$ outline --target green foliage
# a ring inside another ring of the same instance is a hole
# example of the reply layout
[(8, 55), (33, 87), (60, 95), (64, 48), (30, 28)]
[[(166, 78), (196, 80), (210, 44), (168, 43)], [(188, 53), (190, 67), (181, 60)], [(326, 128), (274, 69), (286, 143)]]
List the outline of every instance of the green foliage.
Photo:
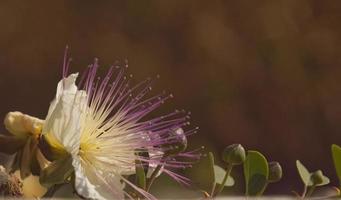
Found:
[(257, 196), (262, 194), (265, 189), (267, 185), (267, 181), (269, 173), (268, 163), (265, 157), (260, 153), (256, 151), (251, 151), (249, 150), (247, 154), (246, 159), (244, 163), (244, 172), (246, 187), (246, 195), (253, 196)]
[(229, 175), (230, 171), (228, 172), (221, 167), (217, 165), (215, 165), (215, 161), (214, 156), (212, 152), (207, 153), (207, 157), (202, 159), (200, 163), (201, 167), (202, 167), (207, 170), (205, 170), (201, 175), (201, 180), (205, 180), (199, 182), (200, 187), (204, 190), (204, 193), (208, 196), (212, 195), (214, 196), (220, 193), (224, 187), (230, 187), (234, 185), (234, 179)]
[[(224, 177), (226, 173), (226, 170), (225, 170), (219, 166), (215, 165), (214, 166), (215, 183), (218, 184), (222, 184)], [(227, 178), (226, 183), (225, 181), (224, 186), (230, 187), (234, 185), (235, 183), (235, 182), (232, 176), (229, 175)]]
[[(214, 160), (214, 156), (212, 152), (209, 152), (207, 157), (208, 161), (208, 165), (206, 169), (208, 169), (207, 171), (207, 175), (208, 179), (207, 179), (210, 185), (211, 186), (207, 189), (211, 189), (213, 187), (214, 187), (216, 181), (215, 178), (214, 165), (215, 161)], [(206, 190), (208, 191), (210, 190)]]
[(341, 147), (335, 144), (334, 143), (331, 147), (332, 155), (335, 169), (339, 180), (339, 184), (341, 184)]
[(311, 174), (310, 173), (304, 165), (298, 160), (296, 162), (296, 166), (299, 174), (301, 178), (301, 179), (305, 186), (311, 186), (312, 184), (311, 180), (310, 179)]
[(296, 162), (296, 166), (302, 181), (303, 182), (305, 186), (321, 186), (329, 184), (329, 182), (330, 182), (328, 177), (324, 176), (321, 170), (318, 170), (312, 173), (310, 173), (304, 165), (298, 160)]
[(212, 152), (208, 152), (206, 155), (202, 157), (198, 163), (191, 168), (186, 170), (190, 175), (192, 178), (193, 183), (199, 187), (202, 191), (206, 193), (210, 193), (215, 182), (214, 175), (214, 157)]
[(318, 170), (312, 173), (311, 174), (311, 181), (313, 185), (317, 186), (321, 186), (329, 184), (330, 181), (328, 177), (324, 176), (321, 170)]
[(212, 153), (209, 154), (210, 158), (213, 169), (214, 178), (213, 176), (214, 181), (211, 191), (211, 196), (214, 197), (221, 193), (226, 186), (229, 187), (234, 185), (234, 180), (230, 175), (233, 165), (232, 163), (227, 164), (227, 170), (225, 170), (222, 168), (216, 165), (214, 165), (214, 158)]

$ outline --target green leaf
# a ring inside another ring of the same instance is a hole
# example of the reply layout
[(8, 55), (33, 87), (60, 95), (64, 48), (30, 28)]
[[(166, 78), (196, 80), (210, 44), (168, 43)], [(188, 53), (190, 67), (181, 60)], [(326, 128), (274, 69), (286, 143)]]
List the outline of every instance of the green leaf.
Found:
[[(225, 170), (219, 166), (215, 165), (214, 166), (215, 182), (218, 184), (222, 184), (224, 177), (226, 173), (226, 170)], [(235, 182), (232, 176), (228, 176), (227, 180), (224, 185), (225, 186), (230, 187), (234, 185), (235, 183)]]
[(331, 147), (332, 155), (335, 169), (339, 180), (339, 184), (341, 185), (341, 147), (335, 144), (334, 143)]
[(42, 170), (40, 176), (39, 180), (42, 185), (49, 188), (50, 187), (56, 184), (60, 184), (65, 183), (66, 179), (71, 176), (71, 175), (74, 170), (73, 166), (72, 165), (72, 158), (70, 155), (62, 158), (58, 160), (53, 161), (51, 164)]
[(321, 186), (329, 184), (330, 181), (328, 177), (324, 176), (322, 171), (320, 170), (318, 170), (316, 171), (312, 173), (311, 172), (310, 178), (312, 185), (319, 186)]
[(192, 182), (199, 188), (204, 191), (208, 194), (210, 194), (212, 189), (215, 184), (214, 171), (214, 158), (213, 154), (211, 152), (207, 153), (207, 156), (202, 157), (197, 164), (196, 164), (192, 166), (194, 167), (185, 169), (184, 171), (192, 177)]
[(249, 150), (246, 159), (244, 163), (244, 172), (246, 187), (246, 195), (254, 196), (257, 195), (261, 195), (265, 189), (267, 182), (269, 171), (268, 164), (266, 158), (260, 153), (256, 151), (253, 151)]
[(147, 188), (146, 187), (146, 176), (145, 171), (143, 167), (142, 162), (139, 160), (134, 161), (136, 162), (136, 167), (135, 165), (136, 173), (136, 182), (137, 186), (138, 186), (143, 189)]
[(208, 175), (208, 180), (210, 184), (211, 185), (213, 186), (216, 182), (214, 169), (214, 165), (215, 161), (214, 160), (214, 156), (212, 152), (209, 152), (208, 155), (208, 169), (207, 167), (208, 171), (207, 169)]
[(312, 185), (311, 178), (311, 174), (302, 163), (298, 160), (296, 162), (296, 166), (302, 181), (303, 182), (305, 186), (310, 186)]
[(318, 186), (321, 186), (326, 185), (330, 183), (330, 179), (328, 177), (324, 176), (323, 176), (322, 180), (323, 180), (321, 184), (318, 184)]

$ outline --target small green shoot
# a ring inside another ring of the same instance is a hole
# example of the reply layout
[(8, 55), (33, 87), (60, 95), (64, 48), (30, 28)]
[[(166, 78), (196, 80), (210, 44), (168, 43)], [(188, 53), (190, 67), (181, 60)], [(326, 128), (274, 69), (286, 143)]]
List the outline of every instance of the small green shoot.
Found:
[(304, 191), (303, 191), (301, 196), (302, 198), (311, 196), (317, 186), (321, 186), (329, 184), (330, 181), (328, 177), (324, 176), (321, 170), (318, 170), (312, 173), (310, 173), (304, 165), (298, 160), (296, 162), (296, 166), (299, 174), (303, 183), (304, 183)]

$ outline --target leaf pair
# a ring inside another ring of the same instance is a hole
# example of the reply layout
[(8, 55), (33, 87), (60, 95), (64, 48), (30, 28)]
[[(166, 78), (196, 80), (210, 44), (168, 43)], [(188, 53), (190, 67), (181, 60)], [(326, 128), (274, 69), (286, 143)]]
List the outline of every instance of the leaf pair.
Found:
[[(222, 184), (224, 177), (226, 174), (226, 170), (221, 167), (217, 165), (215, 165), (215, 161), (214, 156), (212, 152), (209, 152), (206, 158), (201, 159), (200, 164), (200, 171), (199, 175), (195, 176), (195, 179), (198, 179), (198, 183), (200, 187), (204, 189), (204, 191), (203, 191), (207, 197), (213, 196), (215, 192), (216, 186), (220, 186)], [(226, 181), (223, 187), (230, 187), (234, 185), (234, 180), (232, 176), (228, 176)], [(204, 169), (206, 170), (201, 170)]]
[[(211, 189), (211, 195), (214, 195), (215, 189), (218, 184), (220, 186), (222, 183), (223, 185), (224, 178), (226, 174), (226, 170), (215, 164), (214, 156), (212, 152), (209, 152), (207, 158), (208, 162), (206, 163), (208, 164), (206, 169), (209, 169), (207, 170), (207, 174), (209, 181), (209, 187), (205, 189)], [(230, 175), (229, 175), (226, 180), (223, 186), (224, 187), (230, 187), (234, 185), (234, 180), (232, 176)]]
[(329, 184), (330, 181), (328, 177), (324, 176), (320, 170), (317, 171), (312, 173), (308, 171), (306, 167), (298, 160), (296, 162), (296, 166), (302, 181), (303, 182), (305, 186), (321, 186)]

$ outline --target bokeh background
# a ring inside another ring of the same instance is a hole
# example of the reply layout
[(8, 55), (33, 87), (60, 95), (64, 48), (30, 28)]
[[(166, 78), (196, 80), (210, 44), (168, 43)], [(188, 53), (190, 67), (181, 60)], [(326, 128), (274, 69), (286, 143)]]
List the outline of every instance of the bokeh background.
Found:
[(332, 183), (337, 184), (330, 154), (330, 144), (341, 143), (341, 42), (341, 2), (329, 0), (280, 0), (276, 1), (268, 0), (250, 1), (246, 0), (176, 1), (171, 0), (163, 1), (146, 0), (140, 1), (97, 1), (83, 0), (40, 1), (1, 0), (0, 5), (0, 116), (4, 117), (8, 111), (18, 110), (44, 119), (51, 100), (54, 96), (56, 84), (61, 76), (61, 65), (64, 48), (68, 43), (73, 60), (72, 71), (78, 71), (98, 57), (101, 65), (105, 68), (116, 62), (129, 61), (129, 71), (138, 80), (159, 74), (161, 78), (154, 85), (154, 94), (165, 89), (176, 96), (157, 112), (162, 113), (171, 111), (176, 108), (183, 108), (192, 112), (192, 124), (200, 126), (200, 133), (190, 138), (191, 148), (206, 146), (206, 150), (213, 150), (219, 159), (219, 152), (227, 145), (234, 143), (241, 143), (248, 149), (256, 149), (264, 153), (269, 159), (279, 161), (283, 166), (285, 175), (281, 183), (270, 185), (268, 194), (290, 194), (290, 190), (302, 190), (299, 177), (295, 170), (295, 160), (299, 159), (313, 170), (320, 168), (332, 179)]

